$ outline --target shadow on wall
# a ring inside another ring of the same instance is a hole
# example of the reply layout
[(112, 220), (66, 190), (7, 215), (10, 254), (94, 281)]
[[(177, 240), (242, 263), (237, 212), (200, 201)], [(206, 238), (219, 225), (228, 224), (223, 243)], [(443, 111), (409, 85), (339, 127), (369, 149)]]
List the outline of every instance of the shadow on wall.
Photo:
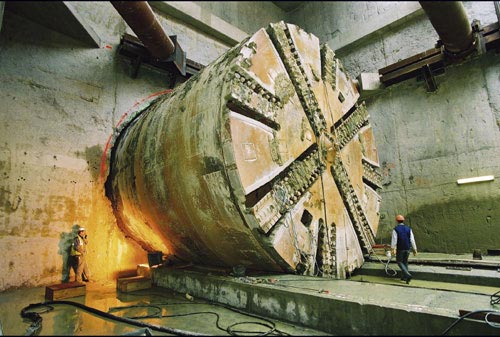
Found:
[(500, 219), (499, 197), (492, 194), (497, 193), (495, 188), (490, 190), (485, 187), (484, 193), (490, 193), (489, 197), (480, 197), (476, 195), (460, 200), (445, 201), (438, 203), (422, 205), (407, 215), (409, 222), (414, 234), (417, 245), (419, 251), (424, 252), (455, 254), (470, 254), (479, 249), (485, 252), (489, 249), (495, 249), (499, 247), (500, 227), (497, 219)]
[(74, 224), (72, 228), (71, 232), (66, 233), (66, 232), (61, 233), (60, 237), (58, 254), (62, 255), (62, 264), (63, 262), (61, 282), (65, 283), (70, 281), (70, 272), (73, 268), (73, 274), (76, 275), (76, 269), (75, 262), (70, 254), (72, 244), (75, 237), (77, 236), (79, 227), (81, 227), (77, 224)]

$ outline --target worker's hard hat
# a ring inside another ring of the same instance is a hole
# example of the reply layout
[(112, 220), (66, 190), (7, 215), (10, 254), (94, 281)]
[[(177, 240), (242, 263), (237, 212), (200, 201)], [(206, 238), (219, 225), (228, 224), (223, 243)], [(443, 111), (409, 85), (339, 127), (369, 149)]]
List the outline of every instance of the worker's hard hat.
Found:
[(403, 216), (401, 215), (397, 215), (396, 217), (396, 221), (400, 221), (401, 222), (405, 220)]
[(80, 227), (78, 231), (81, 232), (81, 231), (85, 231), (85, 228), (84, 227)]

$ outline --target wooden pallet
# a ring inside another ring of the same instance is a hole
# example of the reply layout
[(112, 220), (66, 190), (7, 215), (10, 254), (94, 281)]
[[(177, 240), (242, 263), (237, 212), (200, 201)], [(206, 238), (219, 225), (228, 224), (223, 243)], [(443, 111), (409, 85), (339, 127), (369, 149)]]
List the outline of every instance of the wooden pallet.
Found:
[(151, 276), (151, 268), (146, 264), (139, 264), (137, 267), (137, 276), (142, 276), (146, 278), (150, 278)]
[(373, 254), (379, 256), (386, 256), (386, 252), (391, 250), (390, 245), (382, 244), (376, 244), (372, 246), (372, 249), (371, 254)]
[(151, 278), (146, 277), (142, 276), (133, 276), (135, 277), (121, 278), (117, 279), (117, 289), (122, 292), (128, 292), (145, 289), (151, 288), (152, 284)]
[(45, 299), (50, 301), (61, 299), (82, 296), (86, 294), (86, 285), (82, 283), (74, 282), (67, 282), (69, 283), (64, 283), (47, 286), (45, 292)]

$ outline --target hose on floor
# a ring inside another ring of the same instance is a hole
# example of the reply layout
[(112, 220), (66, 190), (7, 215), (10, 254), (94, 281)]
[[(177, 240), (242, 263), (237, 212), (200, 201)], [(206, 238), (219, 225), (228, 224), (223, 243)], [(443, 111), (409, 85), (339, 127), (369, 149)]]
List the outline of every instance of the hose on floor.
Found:
[[(389, 263), (391, 262), (392, 256), (389, 250), (387, 256), (388, 257), (387, 262), (385, 264), (385, 271), (387, 275), (392, 276), (392, 277), (397, 275), (397, 271), (391, 267), (389, 267)], [(391, 272), (389, 274), (389, 270), (390, 268)]]
[(289, 334), (277, 329), (274, 323), (270, 320), (260, 315), (256, 314), (249, 313), (227, 305), (220, 303), (212, 301), (208, 301), (210, 304), (219, 306), (240, 314), (255, 318), (260, 319), (267, 323), (257, 322), (243, 322), (235, 323), (225, 329), (230, 335), (237, 336), (237, 332), (242, 333), (246, 333), (246, 335), (238, 335), (241, 336), (247, 336), (253, 332), (241, 330), (234, 330), (234, 326), (244, 324), (257, 324), (269, 328), (268, 332), (263, 333), (257, 332), (259, 336), (275, 335), (280, 336), (288, 336)]
[(493, 314), (494, 315), (500, 316), (500, 311), (498, 311), (486, 309), (487, 310), (480, 310), (472, 311), (462, 316), (461, 316), (446, 329), (444, 330), (442, 334), (443, 336), (447, 334), (451, 329), (464, 319), (475, 314), (480, 313), (486, 313), (485, 317), (484, 318), (485, 322), (490, 326), (494, 328), (500, 328), (500, 324), (488, 321), (488, 317)]
[(499, 304), (500, 302), (500, 291), (499, 291), (495, 293), (490, 296), (490, 304), (492, 305)]
[[(40, 315), (41, 313), (45, 313), (53, 310), (54, 309), (51, 305), (35, 306), (33, 308), (31, 304), (30, 306), (23, 308), (20, 313), (22, 318), (29, 320), (32, 322), (25, 332), (25, 336), (33, 336), (39, 334), (42, 327), (42, 318)], [(44, 310), (38, 311), (31, 311), (36, 308), (44, 308)]]
[(384, 263), (380, 258), (375, 252), (373, 249), (374, 248), (371, 248), (371, 252), (379, 261), (381, 263), (385, 266), (384, 270), (385, 270), (386, 275), (393, 277), (397, 275), (397, 271), (391, 267), (389, 265), (391, 261), (392, 257), (391, 252), (389, 251), (386, 252), (387, 260), (388, 261)]
[[(242, 331), (234, 330), (234, 326), (245, 324), (251, 324), (264, 326), (270, 329), (266, 332), (258, 332), (260, 336), (264, 336), (271, 335), (276, 329), (273, 323), (269, 324), (261, 322), (241, 322), (235, 323), (225, 328), (219, 325), (220, 317), (218, 313), (211, 311), (197, 311), (183, 314), (163, 315), (156, 316), (155, 314), (150, 315), (138, 316), (128, 316), (125, 318), (134, 319), (134, 320), (154, 317), (159, 318), (168, 318), (183, 317), (197, 315), (214, 315), (216, 318), (215, 326), (220, 330), (228, 333), (229, 335), (238, 336), (237, 332), (241, 332), (246, 333), (245, 337), (250, 333), (257, 333), (252, 331)], [(150, 305), (141, 305), (139, 306), (133, 305), (131, 306), (116, 307), (109, 310), (117, 311), (120, 310), (125, 310), (138, 307), (145, 308), (156, 308), (156, 306)], [(208, 304), (206, 303), (198, 303), (186, 302), (185, 304)], [(167, 303), (162, 305), (168, 305)]]
[[(198, 304), (203, 305), (212, 305), (219, 306), (246, 316), (260, 319), (265, 322), (246, 321), (234, 323), (225, 328), (219, 325), (220, 317), (218, 313), (211, 311), (200, 311), (183, 314), (165, 315), (161, 315), (161, 312), (142, 316), (127, 316), (131, 319), (139, 319), (155, 317), (158, 318), (170, 318), (204, 314), (210, 314), (216, 316), (216, 320), (215, 324), (218, 329), (227, 333), (233, 336), (288, 336), (289, 334), (276, 328), (275, 323), (272, 321), (262, 316), (250, 313), (213, 301), (208, 300), (205, 302), (187, 302), (165, 303), (160, 302), (154, 304), (143, 304), (110, 308), (107, 312), (115, 312), (134, 308), (138, 307), (145, 308), (151, 307), (152, 309), (156, 309), (160, 306), (177, 305), (181, 304), (186, 305), (194, 305)], [(266, 328), (269, 330), (265, 331), (238, 330), (234, 327), (243, 325), (258, 325)], [(132, 296), (136, 294), (128, 294)]]
[(71, 305), (100, 316), (132, 325), (140, 327), (146, 327), (156, 331), (168, 333), (181, 336), (209, 336), (209, 335), (166, 327), (160, 326), (110, 314), (99, 310), (76, 302), (68, 301), (48, 301), (40, 303), (31, 304), (21, 310), (21, 317), (32, 320), (32, 323), (25, 333), (26, 336), (31, 336), (38, 335), (42, 327), (42, 318), (39, 313), (32, 310), (42, 307), (53, 309), (52, 305), (60, 304)]
[[(136, 319), (149, 318), (176, 317), (200, 314), (213, 314), (217, 316), (216, 326), (221, 330), (233, 336), (269, 336), (274, 335), (283, 336), (288, 334), (282, 331), (278, 330), (273, 322), (259, 315), (250, 314), (234, 308), (214, 302), (208, 301), (209, 304), (217, 305), (242, 314), (264, 320), (266, 322), (241, 322), (235, 323), (225, 328), (219, 326), (218, 322), (220, 317), (216, 312), (199, 312), (176, 315), (161, 315), (161, 309), (158, 305), (142, 304), (120, 307), (110, 308), (110, 312), (104, 312), (99, 310), (76, 302), (68, 301), (48, 301), (40, 303), (31, 304), (21, 310), (21, 316), (32, 321), (32, 323), (25, 333), (25, 336), (35, 336), (40, 333), (42, 326), (42, 318), (39, 314), (51, 311), (54, 309), (52, 305), (57, 304), (65, 304), (75, 306), (102, 317), (141, 327), (143, 327), (162, 332), (170, 333), (181, 336), (208, 336), (208, 335), (161, 326), (145, 323)], [(151, 315), (131, 317), (126, 317), (118, 316), (108, 313), (137, 307), (146, 308), (153, 308), (157, 311)], [(259, 331), (237, 330), (234, 327), (244, 324), (251, 324), (264, 326), (270, 330), (264, 332)], [(186, 302), (185, 304), (204, 304), (198, 303)], [(45, 308), (41, 311), (34, 311), (39, 308)], [(238, 333), (243, 333), (243, 335), (238, 335)]]

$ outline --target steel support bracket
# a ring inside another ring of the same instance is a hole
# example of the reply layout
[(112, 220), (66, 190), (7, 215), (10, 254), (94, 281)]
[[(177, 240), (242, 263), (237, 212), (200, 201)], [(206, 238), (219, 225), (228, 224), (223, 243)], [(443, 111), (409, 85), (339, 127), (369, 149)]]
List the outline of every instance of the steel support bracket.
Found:
[(137, 79), (138, 72), (142, 62), (142, 56), (140, 55), (138, 55), (134, 58), (132, 58), (132, 66), (131, 77), (135, 79), (136, 77)]
[(498, 53), (500, 53), (500, 22), (497, 22), (481, 28), (483, 29), (479, 32), (483, 41), (485, 47), (484, 47), (486, 51), (494, 50)]
[[(424, 78), (428, 84), (428, 88), (433, 88), (432, 81), (435, 84), (434, 78), (430, 79), (431, 74), (443, 73), (444, 71), (445, 60), (444, 47), (440, 47), (431, 49), (408, 58), (388, 66), (379, 70), (379, 74), (381, 75), (380, 80), (386, 87), (390, 85), (395, 84), (408, 79), (424, 75)], [(430, 78), (428, 82), (426, 78)]]
[(498, 53), (500, 52), (500, 23), (498, 22), (483, 27), (478, 20), (474, 20), (472, 24), (472, 29), (475, 36), (475, 41), (473, 45), (474, 50), (470, 50), (464, 51), (463, 55), (456, 55), (453, 57), (445, 51), (441, 41), (437, 40), (436, 47), (410, 57), (378, 70), (380, 77), (380, 82), (386, 87), (414, 77), (420, 78), (421, 76), (425, 80), (429, 92), (435, 91), (437, 87), (434, 76), (444, 72), (444, 68), (449, 65), (463, 62), (481, 54), (494, 50)]
[(131, 59), (133, 67), (131, 77), (136, 78), (139, 69), (142, 64), (147, 64), (153, 67), (158, 68), (182, 77), (187, 78), (199, 71), (203, 66), (186, 58), (186, 54), (179, 45), (175, 35), (169, 36), (175, 45), (175, 52), (165, 60), (160, 60), (154, 57), (137, 37), (126, 33), (122, 37), (118, 49), (118, 53), (121, 55)]
[(427, 92), (433, 92), (437, 90), (437, 84), (434, 77), (431, 67), (427, 64), (421, 68), (422, 71), (422, 75), (427, 86)]
[(181, 74), (183, 76), (187, 75), (186, 74), (186, 54), (182, 49), (178, 43), (176, 34), (168, 37), (174, 42), (175, 48), (174, 53), (167, 58), (164, 62), (173, 62), (173, 63)]

